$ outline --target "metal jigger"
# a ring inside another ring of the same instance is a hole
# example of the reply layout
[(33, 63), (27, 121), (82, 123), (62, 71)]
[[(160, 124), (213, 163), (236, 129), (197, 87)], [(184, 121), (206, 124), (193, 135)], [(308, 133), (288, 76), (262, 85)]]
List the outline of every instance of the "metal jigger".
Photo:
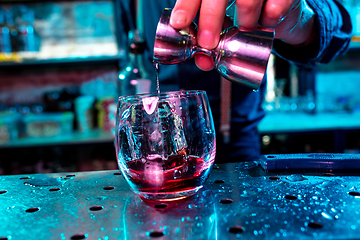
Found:
[(274, 37), (274, 31), (271, 29), (259, 29), (251, 31), (241, 31), (235, 26), (229, 28), (223, 31), (220, 36), (220, 40), (218, 46), (212, 50), (205, 49), (197, 45), (197, 26), (194, 22), (187, 29), (174, 29), (170, 24), (171, 9), (165, 8), (157, 27), (154, 48), (154, 62), (161, 64), (176, 64), (184, 61), (189, 58), (193, 57), (195, 53), (200, 53), (205, 54), (213, 58), (216, 70), (225, 78), (234, 82), (243, 84), (257, 90), (259, 87), (265, 74), (273, 43)]

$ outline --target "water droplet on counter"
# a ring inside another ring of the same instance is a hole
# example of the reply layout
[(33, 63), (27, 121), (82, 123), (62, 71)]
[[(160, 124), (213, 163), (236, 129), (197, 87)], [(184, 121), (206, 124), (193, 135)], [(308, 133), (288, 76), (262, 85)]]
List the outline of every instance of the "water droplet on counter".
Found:
[(331, 220), (332, 218), (330, 215), (324, 212), (322, 212), (321, 215), (325, 218)]
[(39, 179), (32, 179), (25, 182), (24, 183), (25, 185), (29, 185), (35, 187), (55, 186), (60, 186), (64, 184), (67, 180), (65, 180), (62, 178), (41, 178)]
[(286, 180), (291, 181), (289, 182), (293, 182), (304, 181), (308, 179), (306, 178), (302, 175), (300, 174), (293, 174), (291, 175), (287, 177), (286, 176)]

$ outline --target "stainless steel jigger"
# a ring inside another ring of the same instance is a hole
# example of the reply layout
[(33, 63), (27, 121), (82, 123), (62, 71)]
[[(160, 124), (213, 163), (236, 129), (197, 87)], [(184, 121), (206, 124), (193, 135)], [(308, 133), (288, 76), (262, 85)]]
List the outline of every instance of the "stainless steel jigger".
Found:
[(184, 61), (189, 58), (193, 57), (195, 53), (205, 54), (213, 58), (216, 70), (225, 78), (234, 82), (243, 84), (257, 90), (263, 80), (272, 48), (274, 37), (274, 30), (264, 28), (251, 31), (241, 31), (235, 26), (228, 28), (221, 33), (219, 44), (215, 49), (209, 50), (198, 46), (196, 37), (197, 33), (197, 26), (194, 22), (187, 29), (174, 29), (169, 22), (171, 13), (171, 9), (165, 8), (157, 26), (154, 48), (154, 62), (161, 64), (176, 64)]

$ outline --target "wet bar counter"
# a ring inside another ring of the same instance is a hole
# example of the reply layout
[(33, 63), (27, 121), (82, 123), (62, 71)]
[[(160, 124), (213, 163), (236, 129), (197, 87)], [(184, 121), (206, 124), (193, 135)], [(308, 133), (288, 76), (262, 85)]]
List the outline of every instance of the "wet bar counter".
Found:
[(0, 176), (0, 239), (156, 239), (354, 239), (358, 237), (360, 225), (360, 180), (360, 176), (320, 172), (312, 174), (304, 173), (268, 174), (255, 163), (231, 163), (215, 165), (203, 189), (191, 198), (174, 203), (145, 202), (132, 192), (122, 176), (116, 171), (105, 171)]

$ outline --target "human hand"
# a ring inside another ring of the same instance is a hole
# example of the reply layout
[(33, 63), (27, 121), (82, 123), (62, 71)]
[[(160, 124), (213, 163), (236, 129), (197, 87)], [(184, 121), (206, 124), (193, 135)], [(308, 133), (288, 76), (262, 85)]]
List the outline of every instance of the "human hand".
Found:
[[(314, 17), (314, 13), (304, 0), (236, 0), (236, 19), (239, 28), (243, 30), (250, 30), (260, 26), (266, 28), (273, 28), (275, 31), (275, 38), (279, 39), (289, 44), (296, 46), (302, 46), (311, 43), (315, 36)], [(174, 28), (181, 29), (189, 26), (195, 17), (200, 8), (197, 41), (200, 46), (207, 49), (214, 49), (218, 44), (224, 20), (228, 0), (177, 0), (172, 12), (170, 23)], [(200, 54), (196, 54), (195, 59), (197, 66), (203, 70), (211, 70), (214, 65), (210, 57)]]

